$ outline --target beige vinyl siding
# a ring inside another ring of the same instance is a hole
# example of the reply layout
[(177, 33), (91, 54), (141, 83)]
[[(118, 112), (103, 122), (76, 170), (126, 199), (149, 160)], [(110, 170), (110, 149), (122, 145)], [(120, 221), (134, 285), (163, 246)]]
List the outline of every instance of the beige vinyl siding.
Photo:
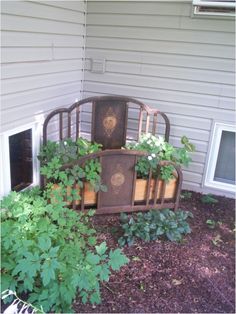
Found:
[(42, 119), (43, 120), (50, 111), (58, 107), (66, 107), (72, 104), (76, 99), (80, 99), (83, 87), (83, 75), (85, 36), (86, 1), (1, 1), (1, 24), (2, 28), (1, 39), (2, 48), (1, 53), (2, 68), (1, 73), (2, 82), (1, 113), (1, 133), (13, 128)]
[[(174, 1), (170, 2), (160, 1), (88, 1), (87, 14), (86, 59), (86, 67), (83, 97), (106, 94), (127, 95), (138, 99), (155, 108), (167, 113), (171, 123), (171, 131), (170, 142), (179, 147), (181, 135), (186, 135), (196, 145), (196, 151), (192, 156), (193, 161), (190, 167), (184, 170), (184, 188), (207, 192), (203, 183), (212, 126), (216, 120), (231, 123), (235, 121), (234, 102), (234, 25), (233, 19), (209, 18), (191, 18), (191, 1)], [(101, 74), (91, 72), (91, 59), (105, 59), (105, 73)], [(90, 131), (89, 112), (84, 112), (83, 117), (85, 133)]]

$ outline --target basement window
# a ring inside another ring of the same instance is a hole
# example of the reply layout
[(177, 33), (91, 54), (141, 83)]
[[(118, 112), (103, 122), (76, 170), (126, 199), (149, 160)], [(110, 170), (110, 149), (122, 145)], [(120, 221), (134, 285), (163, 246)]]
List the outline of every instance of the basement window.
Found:
[(15, 129), (2, 134), (1, 138), (1, 142), (2, 160), (1, 165), (2, 179), (1, 177), (3, 187), (0, 192), (2, 196), (7, 194), (11, 191), (21, 191), (31, 186), (39, 184), (39, 170), (37, 158), (38, 151), (39, 145), (39, 135), (38, 128), (36, 124), (32, 124), (26, 126)]
[(236, 187), (235, 176), (235, 135), (236, 131), (234, 125), (228, 125), (221, 123), (216, 123), (214, 127), (212, 141), (210, 150), (208, 163), (205, 182), (205, 185), (223, 190), (230, 191), (234, 192)]
[(10, 168), (11, 186), (11, 190), (19, 191), (29, 186), (33, 183), (33, 161), (32, 156), (33, 158), (32, 149), (32, 128), (27, 130), (23, 131), (13, 135), (9, 136), (9, 146)]

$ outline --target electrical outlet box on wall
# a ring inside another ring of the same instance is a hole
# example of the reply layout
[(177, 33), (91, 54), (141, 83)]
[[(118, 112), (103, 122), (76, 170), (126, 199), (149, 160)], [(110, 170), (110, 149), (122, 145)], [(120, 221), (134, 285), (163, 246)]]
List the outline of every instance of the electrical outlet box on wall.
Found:
[(105, 71), (105, 66), (106, 60), (104, 59), (91, 59), (91, 72), (96, 73), (98, 73), (103, 74)]

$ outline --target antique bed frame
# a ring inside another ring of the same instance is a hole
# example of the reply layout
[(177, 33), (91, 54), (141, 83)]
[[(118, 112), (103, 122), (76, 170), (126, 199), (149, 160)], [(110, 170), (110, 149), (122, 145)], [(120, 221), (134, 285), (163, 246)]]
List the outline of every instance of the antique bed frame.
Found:
[[(51, 120), (58, 115), (59, 130), (58, 139), (61, 140), (72, 137), (72, 129), (75, 129), (74, 135), (76, 139), (80, 136), (80, 118), (82, 105), (92, 104), (91, 123), (91, 140), (103, 145), (103, 151), (85, 156), (72, 163), (63, 165), (62, 169), (70, 168), (76, 165), (82, 165), (89, 159), (97, 158), (101, 161), (102, 170), (101, 175), (102, 183), (107, 186), (108, 192), (98, 191), (96, 197), (96, 203), (88, 208), (95, 207), (97, 214), (137, 211), (153, 209), (170, 208), (177, 209), (179, 204), (179, 200), (182, 184), (182, 172), (180, 167), (169, 161), (163, 161), (157, 167), (158, 170), (161, 164), (171, 164), (175, 170), (174, 172), (176, 180), (175, 188), (172, 199), (165, 199), (165, 192), (167, 184), (164, 180), (160, 186), (159, 182), (161, 180), (157, 177), (154, 182), (153, 192), (150, 197), (151, 182), (153, 182), (151, 170), (149, 173), (144, 201), (136, 202), (134, 198), (137, 174), (135, 170), (135, 164), (140, 157), (149, 155), (147, 153), (138, 151), (120, 149), (126, 144), (127, 134), (128, 112), (130, 108), (136, 106), (139, 112), (137, 135), (137, 141), (142, 132), (147, 133), (150, 131), (150, 121), (152, 122), (151, 133), (156, 136), (158, 121), (158, 116), (161, 116), (165, 124), (165, 140), (169, 141), (170, 125), (168, 117), (163, 113), (157, 110), (150, 109), (148, 106), (137, 100), (129, 97), (119, 96), (103, 96), (99, 97), (91, 97), (78, 101), (68, 108), (60, 108), (53, 111), (46, 117), (43, 127), (43, 144), (46, 144), (48, 137), (48, 128)], [(79, 204), (74, 201), (69, 205), (75, 209), (79, 209), (83, 210), (87, 208), (84, 201), (84, 187), (79, 192), (81, 196), (81, 200)], [(75, 118), (72, 123), (72, 114)], [(74, 182), (75, 187), (78, 182)]]

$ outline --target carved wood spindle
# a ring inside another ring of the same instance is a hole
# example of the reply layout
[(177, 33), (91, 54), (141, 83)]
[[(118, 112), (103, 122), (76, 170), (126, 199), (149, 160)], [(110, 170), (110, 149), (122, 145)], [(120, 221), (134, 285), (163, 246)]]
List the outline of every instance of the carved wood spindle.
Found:
[(60, 140), (64, 139), (63, 138), (63, 113), (60, 113), (59, 116), (59, 132)]

